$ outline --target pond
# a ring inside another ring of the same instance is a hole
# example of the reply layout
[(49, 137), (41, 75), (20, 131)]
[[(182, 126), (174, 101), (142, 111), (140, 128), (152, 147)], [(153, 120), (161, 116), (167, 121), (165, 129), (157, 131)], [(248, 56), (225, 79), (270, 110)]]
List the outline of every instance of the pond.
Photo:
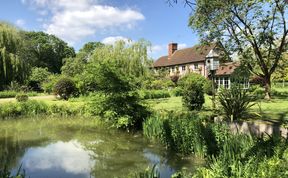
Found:
[(16, 172), (20, 166), (25, 171), (27, 176), (33, 178), (48, 178), (52, 177), (71, 178), (88, 178), (93, 177), (97, 178), (122, 177), (133, 176), (136, 172), (143, 171), (149, 166), (150, 168), (156, 164), (162, 177), (169, 177), (176, 171), (184, 168), (192, 171), (198, 166), (202, 164), (201, 160), (191, 157), (184, 159), (172, 152), (168, 151), (157, 143), (153, 143), (144, 138), (141, 134), (134, 134), (122, 132), (109, 127), (98, 122), (94, 119), (66, 118), (27, 118), (24, 119), (0, 121), (0, 152), (1, 164), (5, 161), (7, 165), (12, 172)]

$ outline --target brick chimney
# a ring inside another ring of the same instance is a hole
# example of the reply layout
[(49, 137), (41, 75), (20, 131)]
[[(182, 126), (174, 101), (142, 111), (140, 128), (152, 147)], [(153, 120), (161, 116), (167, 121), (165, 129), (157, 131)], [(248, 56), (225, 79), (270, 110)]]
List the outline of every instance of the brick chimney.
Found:
[(177, 49), (178, 48), (178, 44), (176, 43), (169, 43), (168, 48), (168, 59), (170, 59), (172, 55)]

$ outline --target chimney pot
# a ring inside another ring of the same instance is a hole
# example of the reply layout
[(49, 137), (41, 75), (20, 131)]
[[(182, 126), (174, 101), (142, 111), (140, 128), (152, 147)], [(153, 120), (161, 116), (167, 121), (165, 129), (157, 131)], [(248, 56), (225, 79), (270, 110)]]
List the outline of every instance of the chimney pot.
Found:
[(168, 48), (168, 59), (171, 59), (172, 54), (177, 50), (178, 50), (178, 44), (176, 43), (169, 43)]

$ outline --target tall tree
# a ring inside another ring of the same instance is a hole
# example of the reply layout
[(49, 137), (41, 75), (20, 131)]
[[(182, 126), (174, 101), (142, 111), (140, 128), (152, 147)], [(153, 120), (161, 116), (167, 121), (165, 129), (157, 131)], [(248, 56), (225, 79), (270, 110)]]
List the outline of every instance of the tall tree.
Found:
[(24, 32), (23, 36), (24, 36), (26, 43), (27, 54), (28, 54), (33, 58), (31, 66), (36, 67), (40, 67), (45, 68), (47, 67), (50, 72), (56, 73), (60, 73), (60, 70), (63, 64), (63, 60), (64, 58), (73, 57), (75, 56), (75, 52), (73, 48), (68, 46), (68, 44), (62, 40), (53, 35), (50, 35), (43, 32)]
[(21, 37), (19, 33), (19, 30), (13, 26), (7, 23), (1, 22), (0, 25), (0, 80), (0, 89), (2, 89), (6, 86), (10, 84), (10, 82), (15, 81), (22, 84), (27, 77), (28, 75), (28, 70), (27, 63), (20, 57), (19, 56), (19, 52), (21, 49), (23, 43), (23, 39)]
[(104, 47), (104, 44), (100, 42), (88, 42), (81, 48), (75, 57), (66, 58), (64, 61), (64, 64), (61, 69), (62, 73), (63, 74), (67, 76), (74, 77), (74, 76), (83, 72), (85, 65), (89, 60), (94, 51), (98, 48)]
[[(192, 13), (189, 22), (189, 26), (197, 32), (203, 41), (218, 41), (226, 49), (232, 53), (237, 51), (243, 62), (253, 74), (263, 78), (265, 82), (265, 98), (270, 99), (271, 97), (271, 76), (277, 68), (282, 58), (283, 53), (287, 50), (288, 34), (287, 20), (288, 16), (287, 7), (287, 1), (281, 0), (212, 0), (184, 0), (184, 3), (189, 5), (192, 9)], [(177, 3), (177, 0), (167, 0), (172, 3)]]

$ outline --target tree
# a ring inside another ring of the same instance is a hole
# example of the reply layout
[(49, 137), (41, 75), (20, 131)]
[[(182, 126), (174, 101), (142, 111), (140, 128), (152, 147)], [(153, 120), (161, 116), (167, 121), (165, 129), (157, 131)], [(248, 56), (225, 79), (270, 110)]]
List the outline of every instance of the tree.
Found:
[(34, 59), (30, 62), (33, 67), (40, 67), (45, 68), (47, 67), (50, 72), (56, 73), (60, 73), (60, 70), (63, 64), (63, 59), (66, 58), (73, 57), (75, 56), (75, 52), (73, 48), (68, 46), (68, 44), (62, 40), (53, 35), (50, 35), (43, 32), (23, 32), (22, 34), (25, 40), (26, 55), (30, 55), (28, 56)]
[(0, 24), (0, 80), (0, 89), (2, 89), (13, 81), (17, 82), (18, 83), (22, 83), (24, 82), (28, 75), (28, 66), (26, 62), (19, 56), (19, 52), (21, 49), (23, 43), (23, 39), (21, 37), (19, 33), (20, 33), (18, 29), (9, 24), (3, 22), (1, 23)]
[[(263, 78), (265, 82), (265, 98), (270, 99), (271, 97), (271, 76), (276, 70), (282, 58), (283, 53), (287, 50), (287, 36), (288, 32), (287, 23), (287, 1), (281, 0), (215, 0), (211, 1), (207, 0), (185, 0), (184, 2), (192, 8), (192, 13), (189, 22), (189, 26), (197, 32), (198, 32), (202, 40), (207, 42), (216, 41), (220, 43), (222, 47), (231, 53), (237, 52), (243, 62), (249, 69), (255, 75)], [(168, 0), (172, 3), (177, 3), (177, 0)]]
[(103, 45), (101, 42), (88, 42), (81, 48), (75, 57), (66, 58), (64, 61), (64, 64), (61, 69), (62, 73), (63, 74), (72, 77), (76, 76), (77, 74), (81, 74), (84, 70), (85, 65), (86, 65), (94, 51), (95, 50), (98, 48), (104, 47), (104, 43)]

